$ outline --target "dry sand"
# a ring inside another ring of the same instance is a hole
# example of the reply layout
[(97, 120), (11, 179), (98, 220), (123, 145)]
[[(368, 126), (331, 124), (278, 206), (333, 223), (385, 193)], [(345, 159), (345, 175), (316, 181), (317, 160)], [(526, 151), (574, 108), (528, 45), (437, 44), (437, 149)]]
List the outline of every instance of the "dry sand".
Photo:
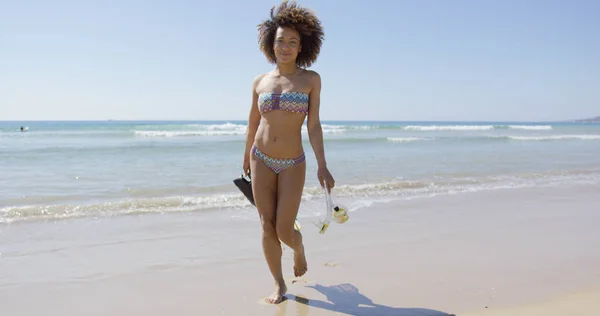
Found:
[(561, 296), (548, 301), (540, 302), (540, 303), (496, 310), (488, 310), (465, 314), (463, 316), (503, 316), (507, 315), (514, 316), (579, 316), (600, 315), (600, 290), (591, 290), (587, 292), (577, 293)]

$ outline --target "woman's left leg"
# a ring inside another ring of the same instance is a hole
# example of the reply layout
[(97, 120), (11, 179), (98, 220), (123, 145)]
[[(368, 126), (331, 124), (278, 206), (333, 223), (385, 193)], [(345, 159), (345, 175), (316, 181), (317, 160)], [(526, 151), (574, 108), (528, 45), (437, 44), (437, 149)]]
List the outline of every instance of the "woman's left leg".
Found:
[(280, 172), (278, 178), (276, 218), (276, 229), (279, 239), (294, 250), (294, 275), (297, 277), (304, 275), (307, 270), (307, 265), (301, 233), (294, 229), (294, 224), (299, 208), (305, 182), (306, 162), (302, 161)]

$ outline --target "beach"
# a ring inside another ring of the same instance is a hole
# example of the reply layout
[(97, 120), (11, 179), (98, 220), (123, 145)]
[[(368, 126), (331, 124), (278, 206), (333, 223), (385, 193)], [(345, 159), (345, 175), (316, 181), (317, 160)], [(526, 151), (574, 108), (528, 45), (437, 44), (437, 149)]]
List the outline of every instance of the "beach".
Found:
[[(289, 289), (286, 300), (277, 306), (262, 304), (261, 299), (271, 292), (272, 282), (262, 256), (257, 218), (232, 216), (225, 213), (146, 214), (107, 219), (75, 219), (43, 223), (31, 221), (2, 227), (2, 255), (0, 259), (0, 304), (4, 315), (337, 315), (589, 315), (600, 312), (597, 301), (600, 285), (600, 255), (597, 205), (600, 200), (598, 183), (453, 194), (377, 203), (352, 213), (348, 223), (332, 225), (322, 236), (310, 222), (319, 219), (308, 216), (302, 219), (309, 270), (304, 277), (293, 279), (291, 249), (284, 249), (284, 267)], [(560, 306), (574, 306), (567, 314), (555, 313)]]
[(284, 271), (288, 286), (287, 300), (275, 306), (260, 303), (273, 291), (273, 283), (262, 253), (258, 213), (232, 182), (240, 174), (246, 122), (141, 121), (34, 121), (26, 122), (0, 122), (0, 244), (0, 316), (57, 315), (394, 315), (407, 316), (588, 315), (600, 312), (597, 304), (600, 287), (599, 213), (600, 197), (600, 124), (545, 122), (323, 122), (324, 138), (328, 165), (337, 182), (331, 197), (350, 212), (350, 220), (343, 224), (334, 223), (321, 235), (316, 224), (326, 215), (324, 193), (316, 181), (316, 161), (303, 126), (307, 166), (306, 183), (298, 216), (307, 249), (308, 273), (299, 279), (292, 278), (292, 250), (284, 247)]
[[(279, 1), (213, 1), (1, 2), (0, 11), (0, 115), (0, 316), (600, 316), (600, 36), (600, 0), (581, 3), (528, 1), (391, 1), (385, 2)], [(278, 237), (298, 251), (281, 242), (283, 268), (279, 266)]]

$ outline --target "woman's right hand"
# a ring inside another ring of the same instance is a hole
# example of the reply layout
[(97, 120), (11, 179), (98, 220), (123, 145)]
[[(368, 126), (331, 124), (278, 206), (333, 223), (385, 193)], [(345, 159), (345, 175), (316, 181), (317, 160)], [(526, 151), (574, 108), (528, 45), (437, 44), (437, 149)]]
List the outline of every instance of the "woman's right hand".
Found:
[(242, 168), (243, 170), (244, 176), (248, 176), (250, 172), (250, 160), (248, 156), (245, 156), (243, 160), (243, 164)]

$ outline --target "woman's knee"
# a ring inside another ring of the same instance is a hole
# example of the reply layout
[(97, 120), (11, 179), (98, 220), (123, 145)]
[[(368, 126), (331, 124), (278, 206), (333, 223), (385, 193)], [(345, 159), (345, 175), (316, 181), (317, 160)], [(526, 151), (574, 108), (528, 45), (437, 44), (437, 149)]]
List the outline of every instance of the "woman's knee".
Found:
[(262, 225), (262, 234), (264, 238), (270, 238), (279, 239), (278, 235), (275, 222), (274, 220), (263, 220)]
[(293, 226), (285, 225), (281, 222), (278, 222), (275, 227), (276, 232), (279, 239), (287, 244), (290, 244), (294, 242), (295, 233), (294, 230)]

